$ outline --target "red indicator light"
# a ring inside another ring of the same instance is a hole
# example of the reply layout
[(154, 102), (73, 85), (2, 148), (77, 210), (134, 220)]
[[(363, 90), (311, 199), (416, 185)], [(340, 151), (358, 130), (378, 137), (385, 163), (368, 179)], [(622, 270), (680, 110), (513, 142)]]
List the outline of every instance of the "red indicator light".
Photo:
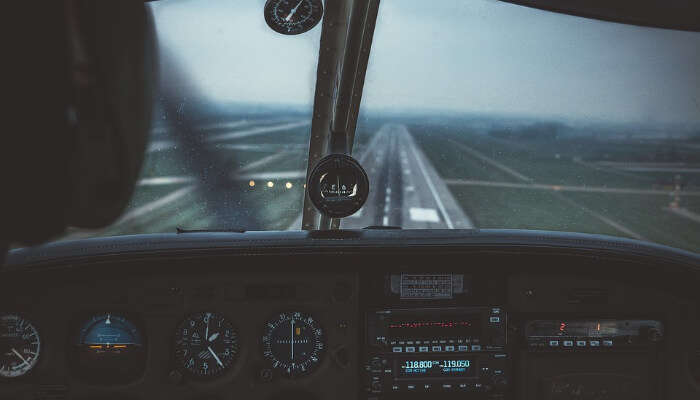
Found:
[(392, 328), (422, 328), (426, 327), (449, 328), (471, 326), (470, 322), (462, 321), (441, 321), (435, 322), (423, 321), (418, 322), (404, 322), (395, 324), (391, 324), (387, 327)]
[(565, 322), (561, 322), (563, 323), (560, 323), (559, 331), (561, 332), (565, 332), (564, 331), (566, 327), (566, 323)]

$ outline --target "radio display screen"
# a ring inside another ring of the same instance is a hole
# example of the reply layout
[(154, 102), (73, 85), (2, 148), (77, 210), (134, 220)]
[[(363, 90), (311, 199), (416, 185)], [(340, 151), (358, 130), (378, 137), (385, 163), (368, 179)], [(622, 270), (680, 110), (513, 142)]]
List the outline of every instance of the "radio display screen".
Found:
[(460, 315), (438, 314), (433, 316), (427, 315), (423, 315), (419, 317), (411, 316), (392, 316), (387, 322), (387, 335), (389, 339), (402, 340), (406, 338), (417, 340), (433, 340), (441, 338), (479, 337), (481, 334), (481, 316), (478, 314), (462, 314)]
[(398, 358), (398, 378), (462, 378), (475, 377), (477, 369), (471, 359), (463, 358), (447, 358), (433, 357), (431, 358), (423, 357)]

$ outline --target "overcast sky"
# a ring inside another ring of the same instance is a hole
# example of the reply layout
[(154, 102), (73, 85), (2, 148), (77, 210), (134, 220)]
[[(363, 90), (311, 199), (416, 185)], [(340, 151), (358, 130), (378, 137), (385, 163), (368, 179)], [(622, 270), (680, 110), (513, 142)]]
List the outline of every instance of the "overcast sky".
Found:
[[(434, 109), (619, 121), (700, 123), (700, 34), (622, 25), (545, 12), (491, 0), (382, 0), (365, 88), (362, 107), (399, 109)], [(262, 12), (265, 0), (164, 0), (153, 4), (159, 39), (171, 50), (199, 88), (214, 100), (267, 103), (312, 104), (320, 27), (300, 36), (286, 37), (271, 31), (265, 24)]]

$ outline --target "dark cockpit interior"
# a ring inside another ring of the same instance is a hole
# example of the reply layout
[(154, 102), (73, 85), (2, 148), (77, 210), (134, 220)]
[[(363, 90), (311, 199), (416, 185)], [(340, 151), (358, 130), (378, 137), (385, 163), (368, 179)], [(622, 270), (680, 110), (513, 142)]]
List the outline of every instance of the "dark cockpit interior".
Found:
[[(466, 399), (591, 400), (700, 399), (700, 112), (698, 75), (699, 57), (685, 50), (700, 44), (700, 7), (691, 1), (487, 1), (331, 0), (224, 0), (96, 1), (70, 0), (12, 6), (9, 93), (14, 100), (1, 150), (3, 186), (0, 214), (0, 400)], [(494, 57), (518, 57), (520, 47), (538, 54), (515, 66), (482, 61)], [(499, 94), (489, 78), (525, 85)], [(538, 42), (538, 29), (562, 33), (549, 44)], [(483, 20), (506, 21), (480, 37)], [(659, 61), (649, 40), (669, 62)], [(445, 39), (427, 32), (454, 32)], [(565, 44), (595, 42), (589, 47)]]

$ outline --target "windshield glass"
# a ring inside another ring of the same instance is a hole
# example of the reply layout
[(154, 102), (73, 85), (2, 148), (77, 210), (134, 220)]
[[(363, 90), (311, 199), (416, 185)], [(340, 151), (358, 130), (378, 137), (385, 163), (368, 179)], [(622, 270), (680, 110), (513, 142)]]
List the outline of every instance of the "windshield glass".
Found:
[(103, 231), (71, 231), (64, 239), (98, 236), (164, 232), (175, 232), (176, 229), (266, 230), (287, 229), (298, 217), (302, 211), (317, 60), (321, 26), (300, 36), (284, 36), (270, 30), (263, 17), (264, 0), (246, 1), (214, 0), (164, 0), (147, 4), (153, 13), (158, 39), (161, 87), (155, 103), (150, 140), (141, 176), (129, 207), (118, 221)]
[(700, 252), (700, 67), (700, 34), (632, 26), (581, 18), (492, 1), (454, 1), (382, 0), (366, 80), (355, 152), (370, 176), (371, 195), (361, 212), (343, 221), (342, 228), (390, 224), (407, 228), (505, 228), (557, 230), (607, 234), (648, 240)]
[[(406, 228), (499, 228), (540, 229), (598, 233), (642, 239), (700, 252), (700, 74), (700, 34), (649, 28), (586, 19), (487, 0), (461, 1), (382, 0), (368, 67), (353, 155), (363, 164), (370, 178), (370, 196), (362, 210), (341, 222), (342, 228), (360, 228), (372, 225), (399, 226)], [(316, 70), (321, 26), (299, 36), (283, 36), (271, 30), (263, 19), (264, 0), (246, 1), (211, 0), (205, 1), (165, 0), (149, 4), (157, 26), (162, 80), (146, 162), (132, 201), (124, 216), (112, 226), (98, 232), (72, 231), (65, 238), (175, 231), (176, 227), (192, 229), (300, 230)]]

